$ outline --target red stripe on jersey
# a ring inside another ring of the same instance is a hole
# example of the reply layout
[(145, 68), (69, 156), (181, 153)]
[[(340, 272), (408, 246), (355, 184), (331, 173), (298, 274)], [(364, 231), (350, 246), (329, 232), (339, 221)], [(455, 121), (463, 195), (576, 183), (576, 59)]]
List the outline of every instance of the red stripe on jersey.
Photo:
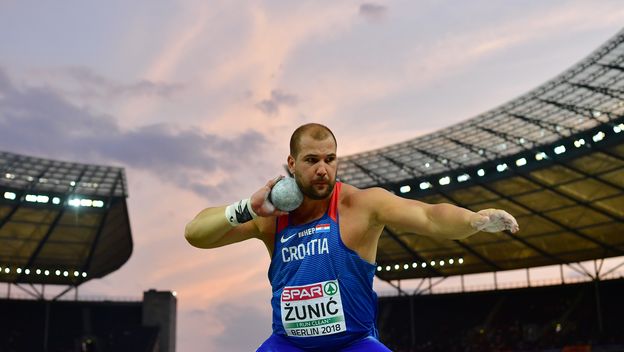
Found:
[(340, 182), (336, 182), (330, 203), (328, 214), (333, 221), (337, 222), (338, 205), (339, 197), (340, 192), (342, 183)]
[(288, 225), (288, 215), (282, 215), (277, 218), (276, 233), (277, 234), (278, 234), (285, 229)]

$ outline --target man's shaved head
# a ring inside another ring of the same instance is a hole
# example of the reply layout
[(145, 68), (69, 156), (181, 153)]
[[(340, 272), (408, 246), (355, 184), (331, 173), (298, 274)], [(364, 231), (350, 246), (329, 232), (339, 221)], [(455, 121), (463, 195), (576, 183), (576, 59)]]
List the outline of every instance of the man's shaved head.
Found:
[(327, 127), (321, 124), (315, 123), (308, 123), (297, 128), (293, 133), (290, 140), (290, 155), (296, 158), (299, 152), (300, 148), (300, 142), (301, 138), (305, 135), (309, 136), (315, 140), (323, 140), (329, 137), (333, 139), (336, 146), (337, 146), (336, 138), (331, 130)]

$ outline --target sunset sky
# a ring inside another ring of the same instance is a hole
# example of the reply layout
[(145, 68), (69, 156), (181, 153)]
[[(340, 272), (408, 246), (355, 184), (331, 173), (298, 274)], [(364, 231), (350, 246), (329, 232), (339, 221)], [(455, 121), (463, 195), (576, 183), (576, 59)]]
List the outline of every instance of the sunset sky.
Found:
[(125, 167), (129, 185), (129, 207), (134, 243), (133, 256), (120, 270), (80, 287), (80, 295), (139, 296), (150, 288), (178, 292), (178, 352), (254, 350), (270, 333), (270, 286), (267, 279), (269, 256), (259, 240), (214, 250), (198, 250), (185, 243), (183, 227), (199, 210), (245, 198), (284, 170), (290, 133), (300, 124), (313, 121), (328, 125), (337, 135), (339, 156), (365, 151), (435, 131), (489, 110), (533, 88), (575, 64), (624, 27), (624, 8), (621, 1), (406, 1), (256, 1), (222, 0), (54, 1), (0, 0), (0, 150), (47, 158)]

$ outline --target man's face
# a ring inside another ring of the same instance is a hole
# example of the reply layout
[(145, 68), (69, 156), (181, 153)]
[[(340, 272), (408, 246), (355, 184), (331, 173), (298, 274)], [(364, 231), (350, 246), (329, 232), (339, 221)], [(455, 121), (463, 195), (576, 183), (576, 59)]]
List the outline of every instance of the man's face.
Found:
[(337, 162), (336, 157), (336, 145), (331, 135), (322, 140), (317, 140), (304, 134), (299, 141), (299, 152), (296, 159), (292, 156), (288, 156), (288, 165), (290, 172), (294, 174), (296, 182), (304, 195), (312, 199), (319, 200), (324, 199), (331, 195), (336, 181)]

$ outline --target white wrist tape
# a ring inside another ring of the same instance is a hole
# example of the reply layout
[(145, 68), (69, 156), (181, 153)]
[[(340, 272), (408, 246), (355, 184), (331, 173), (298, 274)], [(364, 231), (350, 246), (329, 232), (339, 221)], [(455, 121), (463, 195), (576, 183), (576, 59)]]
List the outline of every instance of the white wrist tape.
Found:
[(257, 217), (257, 214), (253, 210), (250, 203), (250, 199), (248, 198), (237, 201), (226, 207), (225, 212), (225, 216), (230, 225), (234, 227), (241, 224), (249, 221)]

